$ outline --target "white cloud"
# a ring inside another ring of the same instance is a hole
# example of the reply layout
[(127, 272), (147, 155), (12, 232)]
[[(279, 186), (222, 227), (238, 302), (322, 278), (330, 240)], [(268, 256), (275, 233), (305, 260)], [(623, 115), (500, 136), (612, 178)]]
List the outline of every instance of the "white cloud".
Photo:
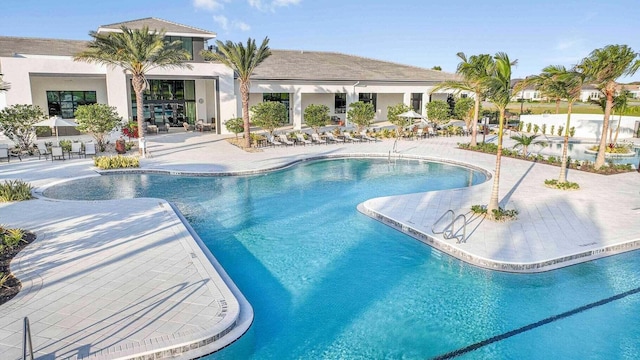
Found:
[(224, 30), (228, 30), (229, 21), (228, 20), (224, 15), (215, 15), (217, 16), (213, 16), (214, 21)]
[(242, 31), (248, 31), (252, 28), (249, 25), (241, 21), (234, 21), (234, 27)]
[(291, 5), (295, 5), (299, 4), (302, 0), (273, 0), (264, 2), (261, 0), (247, 0), (250, 6), (263, 11), (268, 10), (275, 11), (276, 8), (282, 7), (286, 7)]
[(223, 8), (224, 6), (222, 2), (228, 2), (228, 0), (193, 0), (193, 5), (195, 8), (199, 8), (211, 11), (214, 11)]

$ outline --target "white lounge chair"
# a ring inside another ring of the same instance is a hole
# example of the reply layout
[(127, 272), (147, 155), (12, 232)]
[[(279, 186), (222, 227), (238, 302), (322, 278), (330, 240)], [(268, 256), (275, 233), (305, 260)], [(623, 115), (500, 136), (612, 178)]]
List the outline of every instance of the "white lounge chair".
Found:
[(96, 155), (96, 150), (95, 143), (89, 142), (85, 144), (85, 153), (84, 151), (85, 157), (88, 155)]
[(327, 132), (326, 134), (325, 132), (326, 139), (331, 142), (343, 142), (344, 144), (345, 140), (343, 139), (337, 138), (331, 133)]
[(312, 144), (312, 141), (305, 139), (303, 135), (301, 134), (296, 134), (297, 141), (301, 143), (306, 146), (308, 144)]
[(71, 144), (71, 149), (70, 154), (69, 152), (70, 157), (74, 154), (78, 155), (78, 157), (83, 156), (85, 156), (84, 152), (82, 149), (82, 143), (78, 142), (74, 142), (72, 143)]
[(327, 144), (327, 140), (322, 139), (317, 133), (314, 133), (310, 136), (312, 137), (312, 141), (319, 144)]
[(428, 130), (428, 135), (429, 137), (433, 137), (438, 136), (437, 132), (431, 127), (429, 127)]
[(345, 141), (354, 142), (361, 142), (362, 140), (358, 138), (352, 137), (350, 133), (346, 132), (344, 133)]
[(378, 140), (375, 138), (371, 137), (367, 135), (366, 131), (362, 131), (361, 134), (361, 139), (364, 140), (371, 142), (375, 142)]
[(296, 145), (295, 144), (295, 143), (289, 140), (285, 134), (279, 134), (279, 138), (281, 143), (283, 143), (288, 146)]
[(272, 146), (282, 146), (283, 144), (275, 139), (271, 135), (267, 135), (267, 142)]
[(43, 143), (37, 143), (36, 145), (37, 147), (39, 159), (43, 156), (44, 156), (46, 161), (47, 157), (51, 155), (50, 151), (47, 148)]
[(64, 155), (64, 153), (62, 148), (63, 147), (55, 146), (51, 148), (51, 155), (52, 161), (55, 159), (65, 160)]

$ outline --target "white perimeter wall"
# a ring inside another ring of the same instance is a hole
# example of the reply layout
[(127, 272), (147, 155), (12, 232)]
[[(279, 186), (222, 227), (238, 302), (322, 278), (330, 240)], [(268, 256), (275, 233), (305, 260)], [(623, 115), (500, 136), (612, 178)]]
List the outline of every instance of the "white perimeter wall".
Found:
[[(602, 132), (603, 115), (593, 114), (571, 114), (571, 127), (575, 127), (576, 131), (574, 137), (585, 138), (595, 140), (599, 140)], [(526, 130), (526, 124), (531, 123), (533, 127), (536, 123), (540, 128), (543, 124), (547, 124), (547, 134), (549, 134), (551, 125), (555, 125), (555, 131), (557, 136), (557, 130), (560, 125), (564, 127), (566, 123), (567, 114), (543, 114), (541, 115), (524, 115), (520, 118), (524, 124), (523, 130)], [(626, 116), (622, 116), (620, 123), (620, 129), (618, 139), (627, 139), (633, 137), (633, 132), (636, 122), (640, 121), (640, 117)], [(620, 117), (615, 115), (610, 117), (609, 129), (616, 130)]]

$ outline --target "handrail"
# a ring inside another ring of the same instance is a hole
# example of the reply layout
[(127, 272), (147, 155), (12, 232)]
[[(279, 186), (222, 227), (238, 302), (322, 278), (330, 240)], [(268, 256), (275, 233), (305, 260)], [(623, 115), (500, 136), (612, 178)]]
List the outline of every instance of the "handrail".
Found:
[[(455, 238), (457, 241), (457, 243), (466, 243), (466, 230), (467, 220), (465, 214), (460, 214), (456, 216), (454, 210), (449, 209), (432, 225), (431, 229), (434, 234), (443, 234), (444, 239), (450, 239)], [(436, 226), (451, 212), (451, 220), (443, 227), (441, 231), (436, 231)], [(455, 225), (461, 217), (463, 221), (462, 230), (462, 237), (459, 236), (460, 229), (456, 230)]]
[[(34, 360), (32, 340), (29, 321), (28, 317), (24, 317), (23, 326), (23, 360), (27, 360), (27, 356), (29, 355), (31, 360)], [(28, 347), (29, 352), (27, 352), (27, 345)]]

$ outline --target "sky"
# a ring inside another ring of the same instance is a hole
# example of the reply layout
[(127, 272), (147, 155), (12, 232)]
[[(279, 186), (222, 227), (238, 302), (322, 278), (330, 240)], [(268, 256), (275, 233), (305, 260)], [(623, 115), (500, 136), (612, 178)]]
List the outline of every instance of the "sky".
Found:
[[(513, 78), (520, 78), (539, 73), (547, 65), (573, 66), (595, 49), (611, 44), (624, 44), (640, 52), (640, 2), (636, 0), (550, 0), (523, 1), (487, 0), (482, 1), (386, 0), (137, 0), (80, 1), (59, 0), (2, 0), (0, 8), (0, 36), (11, 36), (89, 40), (88, 32), (102, 25), (149, 17), (155, 17), (215, 32), (222, 41), (246, 42), (249, 37), (260, 43), (265, 36), (270, 38), (269, 46), (273, 49), (331, 51), (426, 68), (440, 66), (443, 71), (454, 72), (460, 60), (455, 54), (462, 51), (467, 55), (505, 53), (518, 61), (513, 71)], [(633, 77), (621, 78), (619, 82), (640, 81), (640, 70)]]

